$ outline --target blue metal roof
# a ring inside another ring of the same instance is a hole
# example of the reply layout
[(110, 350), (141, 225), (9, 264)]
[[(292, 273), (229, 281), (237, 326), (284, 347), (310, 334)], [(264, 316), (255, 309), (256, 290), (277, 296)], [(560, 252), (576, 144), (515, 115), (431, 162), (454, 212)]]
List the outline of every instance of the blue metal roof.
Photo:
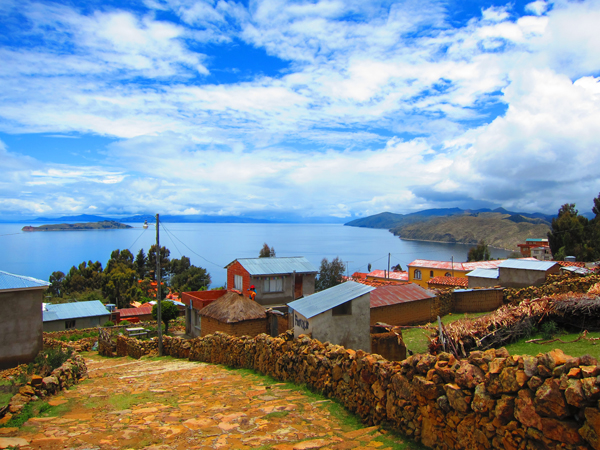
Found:
[(34, 278), (25, 276), (17, 275), (2, 271), (0, 271), (0, 290), (32, 289), (41, 288), (45, 288), (51, 284), (48, 282)]
[(497, 269), (486, 269), (478, 268), (466, 274), (468, 278), (469, 277), (487, 278), (492, 279), (498, 279), (499, 277), (499, 270)]
[(503, 262), (497, 267), (502, 268), (516, 269), (531, 270), (546, 271), (551, 268), (558, 264), (552, 261), (540, 261), (517, 259), (509, 259)]
[[(295, 273), (317, 273), (318, 269), (313, 266), (305, 257), (265, 257), (263, 258), (241, 258), (236, 260), (253, 276), (260, 275), (270, 275)], [(226, 268), (235, 262), (235, 261), (227, 265)]]
[(374, 290), (374, 287), (351, 281), (348, 281), (341, 284), (298, 300), (288, 303), (288, 307), (296, 311), (308, 319), (324, 312), (344, 303), (359, 297)]
[(43, 322), (62, 320), (109, 315), (111, 314), (102, 303), (101, 301), (97, 300), (88, 301), (58, 304), (44, 304), (43, 317)]

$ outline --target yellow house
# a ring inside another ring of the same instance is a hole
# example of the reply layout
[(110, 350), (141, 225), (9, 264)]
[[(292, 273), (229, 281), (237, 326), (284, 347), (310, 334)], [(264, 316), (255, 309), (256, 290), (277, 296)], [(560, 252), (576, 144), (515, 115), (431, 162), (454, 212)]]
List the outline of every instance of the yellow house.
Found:
[(467, 273), (479, 268), (497, 268), (499, 264), (503, 262), (503, 260), (468, 262), (439, 261), (418, 259), (408, 264), (408, 270), (409, 282), (415, 283), (424, 288), (428, 288), (428, 281), (436, 277), (445, 277), (466, 278)]

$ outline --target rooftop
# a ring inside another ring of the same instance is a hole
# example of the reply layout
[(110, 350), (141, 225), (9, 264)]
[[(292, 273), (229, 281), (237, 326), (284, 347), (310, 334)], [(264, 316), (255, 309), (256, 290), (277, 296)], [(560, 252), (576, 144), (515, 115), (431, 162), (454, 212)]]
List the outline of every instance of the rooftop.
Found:
[(43, 322), (74, 319), (87, 317), (104, 316), (109, 316), (110, 312), (106, 308), (102, 302), (98, 300), (91, 301), (87, 301), (58, 304), (44, 304), (43, 308)]
[(235, 260), (224, 267), (227, 268), (237, 261), (253, 276), (262, 275), (268, 275), (287, 274), (295, 272), (298, 273), (317, 273), (318, 269), (311, 264), (305, 257), (266, 257), (262, 258), (240, 258)]
[(499, 277), (499, 270), (497, 269), (475, 269), (474, 271), (467, 273), (467, 276), (470, 277), (484, 278), (491, 279), (498, 279)]
[(288, 303), (288, 307), (296, 311), (308, 319), (361, 296), (374, 290), (376, 288), (352, 281), (348, 281), (343, 283), (295, 301)]
[(558, 264), (553, 261), (526, 260), (518, 259), (510, 259), (501, 262), (501, 264), (497, 267), (501, 268), (531, 270), (542, 271), (546, 271)]
[[(446, 286), (451, 287), (468, 287), (468, 279), (463, 277), (455, 277), (437, 276), (439, 277), (434, 277), (430, 279), (427, 283), (430, 285)], [(481, 270), (494, 270), (492, 269), (478, 269)]]
[(499, 267), (500, 264), (507, 261), (539, 261), (534, 258), (518, 258), (520, 259), (480, 261), (466, 262), (460, 262), (444, 261), (428, 260), (416, 259), (407, 266), (413, 267), (417, 267), (431, 269), (456, 270), (457, 271), (471, 271), (480, 268), (484, 268), (491, 269)]
[(418, 285), (411, 283), (407, 283), (408, 284), (383, 286), (377, 288), (371, 292), (370, 301), (370, 307), (373, 308), (387, 306), (433, 298), (435, 298), (435, 294), (429, 290), (425, 289)]
[(388, 279), (404, 281), (408, 281), (408, 272), (404, 271), (395, 272), (393, 271), (378, 270), (374, 270), (369, 273), (365, 276), (370, 277)]
[(0, 290), (17, 290), (40, 289), (45, 289), (51, 284), (45, 281), (30, 277), (8, 273), (9, 272), (0, 271)]

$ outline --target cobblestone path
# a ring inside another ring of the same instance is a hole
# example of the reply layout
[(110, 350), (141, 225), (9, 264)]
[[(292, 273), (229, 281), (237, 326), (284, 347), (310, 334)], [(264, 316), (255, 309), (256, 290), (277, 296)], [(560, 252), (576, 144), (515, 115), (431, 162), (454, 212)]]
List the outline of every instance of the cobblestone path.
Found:
[(103, 358), (93, 354), (87, 360), (89, 378), (77, 386), (49, 400), (49, 405), (64, 409), (55, 417), (32, 418), (20, 428), (0, 428), (0, 448), (17, 444), (23, 449), (87, 449), (146, 449), (150, 450), (183, 449), (263, 449), (286, 450), (319, 449), (368, 449), (417, 448), (412, 444), (392, 447), (389, 441), (402, 442), (383, 434), (376, 428), (351, 428), (329, 410), (330, 402), (302, 392), (282, 383), (273, 383), (267, 378), (241, 371), (229, 370), (221, 366), (167, 358), (159, 359)]

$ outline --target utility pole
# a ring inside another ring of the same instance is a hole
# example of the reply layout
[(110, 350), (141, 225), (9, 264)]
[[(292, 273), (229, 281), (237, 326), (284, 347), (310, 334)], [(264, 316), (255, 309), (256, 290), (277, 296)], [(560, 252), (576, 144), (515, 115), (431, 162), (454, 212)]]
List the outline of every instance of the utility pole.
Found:
[(159, 231), (159, 214), (156, 214), (156, 260), (157, 258), (156, 267), (157, 295), (157, 304), (158, 346), (158, 352), (159, 356), (163, 356), (163, 345), (162, 332), (161, 297), (161, 279), (160, 254)]
[(354, 261), (344, 261), (346, 262), (346, 266), (347, 278), (349, 278), (349, 263)]
[(454, 277), (454, 272), (453, 259), (453, 255), (451, 258), (452, 263), (451, 261), (452, 273), (452, 277)]
[(388, 281), (389, 279), (390, 267), (390, 263), (391, 253), (388, 253), (388, 263), (387, 276)]

